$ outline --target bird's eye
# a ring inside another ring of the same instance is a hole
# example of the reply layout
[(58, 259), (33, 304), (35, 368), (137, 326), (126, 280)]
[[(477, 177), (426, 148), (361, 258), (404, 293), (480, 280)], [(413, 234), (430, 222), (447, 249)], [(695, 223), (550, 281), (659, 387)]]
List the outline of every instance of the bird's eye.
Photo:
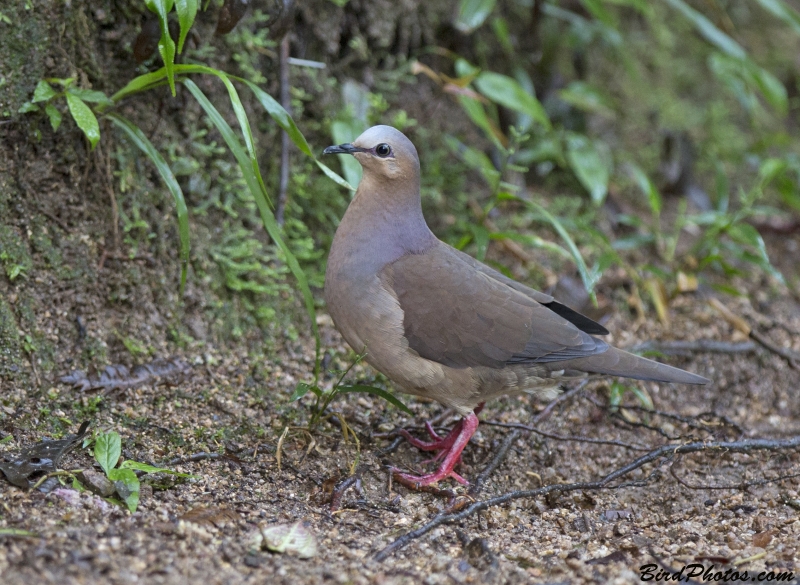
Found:
[(375, 151), (378, 156), (384, 158), (391, 154), (391, 147), (387, 144), (383, 143), (376, 146)]

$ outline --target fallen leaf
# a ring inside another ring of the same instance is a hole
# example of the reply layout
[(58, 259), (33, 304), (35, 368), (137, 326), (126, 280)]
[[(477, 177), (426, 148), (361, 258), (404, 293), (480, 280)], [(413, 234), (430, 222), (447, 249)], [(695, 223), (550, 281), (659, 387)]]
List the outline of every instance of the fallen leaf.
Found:
[(81, 442), (90, 423), (84, 422), (76, 435), (69, 435), (63, 439), (57, 440), (46, 440), (23, 448), (18, 456), (12, 457), (6, 456), (0, 459), (0, 469), (11, 483), (19, 487), (26, 488), (32, 488), (38, 478), (56, 471), (60, 460), (63, 456)]
[(760, 548), (765, 548), (768, 546), (776, 532), (773, 528), (772, 529), (757, 533), (753, 535), (753, 546)]
[(613, 552), (606, 556), (594, 559), (588, 560), (585, 564), (594, 565), (604, 565), (609, 564), (613, 562), (624, 562), (628, 560), (624, 552), (620, 550), (616, 550), (618, 551)]
[(682, 293), (691, 292), (697, 291), (698, 287), (698, 278), (694, 275), (688, 275), (680, 271), (677, 276), (677, 287), (678, 291)]
[(317, 542), (314, 536), (302, 521), (291, 525), (285, 524), (260, 528), (261, 538), (260, 548), (279, 553), (294, 553), (300, 558), (310, 558), (317, 555)]
[(240, 519), (239, 515), (233, 510), (223, 505), (218, 507), (201, 507), (193, 509), (180, 516), (179, 520), (191, 522), (198, 524), (210, 524), (217, 527), (228, 522), (235, 522)]
[(107, 366), (99, 378), (90, 379), (85, 372), (78, 370), (60, 378), (60, 382), (70, 384), (81, 391), (102, 390), (106, 393), (113, 391), (135, 388), (147, 384), (157, 385), (174, 383), (185, 375), (191, 370), (191, 366), (179, 358), (172, 358), (164, 360), (155, 360), (147, 364), (137, 366), (130, 370), (125, 365), (113, 365)]

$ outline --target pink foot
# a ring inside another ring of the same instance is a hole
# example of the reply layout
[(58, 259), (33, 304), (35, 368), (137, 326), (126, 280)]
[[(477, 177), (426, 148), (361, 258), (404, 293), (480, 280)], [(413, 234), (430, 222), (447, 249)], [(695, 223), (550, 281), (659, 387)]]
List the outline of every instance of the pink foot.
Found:
[(443, 460), (437, 472), (421, 476), (403, 473), (394, 467), (391, 470), (395, 479), (401, 483), (413, 489), (429, 485), (450, 477), (464, 485), (468, 485), (467, 481), (452, 470), (460, 462), (462, 451), (476, 431), (479, 424), (477, 414), (482, 408), (484, 404), (480, 404), (474, 411), (457, 423), (446, 437), (442, 438), (437, 435), (430, 425), (426, 422), (426, 428), (434, 441), (427, 443), (414, 438), (406, 431), (401, 431), (402, 436), (406, 438), (411, 444), (425, 451), (440, 451), (432, 461)]

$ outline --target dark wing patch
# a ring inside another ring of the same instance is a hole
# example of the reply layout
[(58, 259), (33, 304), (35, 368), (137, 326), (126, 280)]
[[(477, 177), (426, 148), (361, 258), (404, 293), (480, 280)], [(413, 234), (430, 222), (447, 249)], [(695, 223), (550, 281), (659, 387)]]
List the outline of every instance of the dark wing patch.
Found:
[(379, 275), (385, 287), (395, 294), (404, 313), (403, 328), (410, 347), (424, 358), (457, 368), (482, 366), (499, 369), (511, 364), (555, 362), (604, 353), (609, 347), (602, 341), (595, 339), (538, 301), (466, 263), (445, 244), (439, 244), (423, 254), (405, 256), (384, 268)]
[(570, 322), (583, 331), (590, 334), (599, 335), (608, 335), (609, 331), (603, 326), (586, 316), (556, 301), (543, 304), (549, 309)]

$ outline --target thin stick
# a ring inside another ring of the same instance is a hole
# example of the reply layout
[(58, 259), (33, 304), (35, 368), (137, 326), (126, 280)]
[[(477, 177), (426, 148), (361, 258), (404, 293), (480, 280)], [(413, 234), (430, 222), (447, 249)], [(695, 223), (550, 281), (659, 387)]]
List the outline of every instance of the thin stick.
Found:
[(768, 350), (787, 360), (790, 366), (794, 369), (800, 369), (798, 363), (800, 360), (800, 355), (788, 349), (777, 346), (764, 336), (755, 330), (751, 330), (748, 336), (756, 341)]
[(710, 451), (747, 452), (763, 450), (773, 451), (800, 448), (800, 435), (785, 440), (757, 439), (728, 442), (695, 442), (682, 445), (666, 445), (659, 447), (623, 466), (594, 481), (563, 484), (554, 484), (531, 490), (513, 491), (500, 496), (473, 503), (458, 513), (453, 514), (445, 512), (437, 514), (433, 519), (421, 527), (405, 534), (377, 553), (374, 557), (376, 561), (382, 561), (414, 540), (423, 536), (438, 526), (462, 521), (477, 512), (518, 499), (539, 497), (554, 493), (563, 493), (581, 490), (589, 491), (620, 488), (622, 486), (609, 484), (662, 457), (691, 453)]
[(729, 354), (748, 353), (756, 351), (756, 345), (751, 342), (730, 342), (702, 339), (694, 341), (668, 341), (664, 342), (650, 341), (642, 343), (626, 348), (626, 350), (633, 353), (656, 352), (666, 355), (691, 356), (697, 353), (718, 353)]
[(645, 452), (650, 450), (650, 447), (631, 444), (616, 440), (608, 440), (579, 436), (561, 435), (540, 430), (531, 426), (518, 423), (506, 423), (490, 421), (484, 421), (483, 424), (508, 428), (519, 429), (534, 433), (541, 436), (557, 440), (617, 446), (633, 450)]

